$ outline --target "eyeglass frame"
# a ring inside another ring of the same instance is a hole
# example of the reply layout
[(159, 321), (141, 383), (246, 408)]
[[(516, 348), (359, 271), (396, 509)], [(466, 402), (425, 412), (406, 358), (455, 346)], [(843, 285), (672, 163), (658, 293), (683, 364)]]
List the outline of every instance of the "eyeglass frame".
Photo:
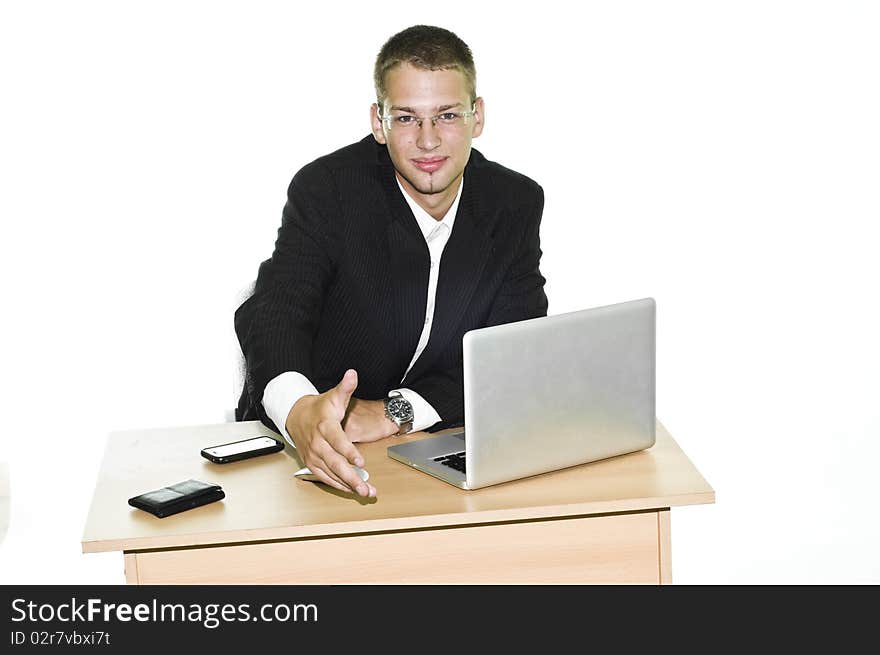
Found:
[[(438, 119), (443, 115), (449, 113), (454, 113), (466, 120), (476, 114), (476, 100), (472, 104), (471, 110), (460, 112), (445, 111), (432, 116), (422, 117), (412, 114), (407, 114), (395, 118), (409, 117), (415, 119), (417, 127), (420, 130), (425, 120), (430, 120), (432, 127), (436, 127)], [(395, 117), (390, 115), (384, 116), (377, 111), (377, 116), (384, 126), (385, 124), (388, 130), (392, 130)], [(466, 127), (468, 123), (464, 122), (462, 127)], [(406, 124), (398, 123), (402, 126), (406, 126)]]

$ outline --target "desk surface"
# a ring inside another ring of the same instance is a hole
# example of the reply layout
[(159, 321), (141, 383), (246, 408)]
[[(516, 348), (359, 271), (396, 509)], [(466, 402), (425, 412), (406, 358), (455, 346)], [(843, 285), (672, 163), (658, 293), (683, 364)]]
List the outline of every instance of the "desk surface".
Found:
[[(365, 499), (292, 477), (301, 464), (290, 446), (283, 452), (224, 465), (213, 464), (199, 455), (202, 448), (262, 434), (278, 437), (258, 421), (110, 433), (82, 539), (83, 552), (155, 549), (360, 533), (642, 510), (714, 502), (714, 492), (659, 421), (655, 446), (647, 450), (473, 491), (463, 491), (387, 457), (386, 447), (430, 435), (422, 433), (358, 445), (379, 498)], [(222, 485), (227, 497), (222, 501), (161, 519), (127, 505), (129, 497), (191, 478)]]

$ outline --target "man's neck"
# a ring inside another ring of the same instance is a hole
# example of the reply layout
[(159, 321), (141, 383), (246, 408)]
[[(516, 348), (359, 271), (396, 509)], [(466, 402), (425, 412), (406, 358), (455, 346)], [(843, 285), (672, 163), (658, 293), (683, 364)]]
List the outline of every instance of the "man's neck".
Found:
[(437, 221), (443, 220), (456, 198), (462, 181), (463, 175), (459, 175), (457, 180), (441, 193), (431, 194), (421, 194), (414, 190), (399, 174), (395, 172), (399, 183), (405, 192), (423, 209), (433, 218)]

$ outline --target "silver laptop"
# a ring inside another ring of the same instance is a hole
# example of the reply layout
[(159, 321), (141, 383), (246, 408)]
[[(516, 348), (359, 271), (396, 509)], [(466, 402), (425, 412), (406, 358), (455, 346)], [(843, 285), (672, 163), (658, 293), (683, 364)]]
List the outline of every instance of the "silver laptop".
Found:
[(643, 299), (469, 331), (463, 337), (465, 431), (427, 438), (389, 447), (386, 452), (392, 458), (463, 489), (475, 489), (649, 448), (655, 443), (655, 300)]

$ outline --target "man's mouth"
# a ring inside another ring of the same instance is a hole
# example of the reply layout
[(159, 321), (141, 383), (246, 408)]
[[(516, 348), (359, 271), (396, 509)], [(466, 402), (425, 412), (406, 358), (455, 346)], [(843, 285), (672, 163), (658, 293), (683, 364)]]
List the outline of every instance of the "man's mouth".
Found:
[(418, 169), (422, 171), (431, 173), (437, 171), (443, 166), (447, 159), (446, 157), (435, 157), (431, 158), (420, 158), (411, 160)]

